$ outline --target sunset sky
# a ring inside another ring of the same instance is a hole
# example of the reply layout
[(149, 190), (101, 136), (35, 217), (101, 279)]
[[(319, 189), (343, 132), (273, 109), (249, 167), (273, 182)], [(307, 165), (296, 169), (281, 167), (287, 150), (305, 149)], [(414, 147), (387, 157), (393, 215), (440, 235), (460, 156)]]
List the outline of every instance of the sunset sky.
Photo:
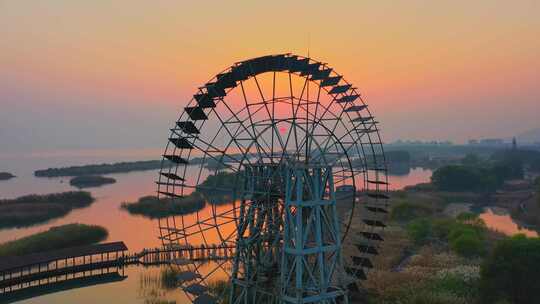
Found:
[(448, 139), (459, 142), (478, 137), (509, 137), (540, 125), (540, 1), (278, 1), (78, 1), (68, 0), (34, 1), (0, 0), (0, 153), (87, 148), (146, 148), (161, 147), (166, 143), (167, 131), (197, 87), (234, 62), (273, 53), (290, 52), (310, 56), (327, 63), (358, 87), (381, 123), (382, 135), (386, 143), (398, 139)]

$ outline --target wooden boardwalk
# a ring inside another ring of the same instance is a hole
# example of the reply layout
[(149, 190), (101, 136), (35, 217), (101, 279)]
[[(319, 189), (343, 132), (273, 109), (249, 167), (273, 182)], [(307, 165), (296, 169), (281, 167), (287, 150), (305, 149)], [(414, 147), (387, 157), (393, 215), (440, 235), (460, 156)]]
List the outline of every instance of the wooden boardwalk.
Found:
[(117, 273), (122, 269), (124, 255), (127, 248), (123, 242), (115, 242), (76, 247), (37, 253), (20, 256), (4, 257), (0, 258), (0, 298), (6, 298), (6, 294), (17, 293), (21, 294), (21, 291), (28, 288), (36, 289), (36, 287), (65, 282), (69, 280), (85, 278), (89, 276), (102, 275), (108, 273)]
[(0, 304), (4, 304), (16, 302), (32, 298), (54, 293), (68, 290), (75, 289), (121, 281), (127, 278), (122, 272), (118, 272), (116, 268), (111, 268), (109, 272), (105, 269), (98, 271), (87, 272), (84, 276), (76, 275), (68, 275), (57, 277), (53, 277), (45, 279), (39, 283), (31, 283), (25, 284), (22, 288), (16, 287), (6, 292), (0, 294)]
[(201, 261), (218, 260), (231, 259), (234, 255), (235, 246), (225, 246), (211, 245), (209, 246), (179, 246), (171, 248), (161, 248), (147, 249), (135, 254), (129, 254), (124, 257), (124, 264), (134, 264), (151, 265), (177, 263), (184, 261)]
[(206, 246), (179, 246), (164, 248), (145, 249), (138, 253), (126, 254), (127, 247), (121, 242), (116, 242), (71, 248), (23, 256), (3, 258), (0, 264), (0, 298), (4, 298), (9, 294), (14, 293), (21, 294), (23, 290), (27, 288), (45, 290), (48, 285), (53, 284), (61, 286), (63, 282), (71, 281), (75, 279), (85, 281), (84, 278), (111, 273), (121, 273), (119, 277), (123, 277), (123, 267), (127, 265), (141, 265), (145, 266), (167, 264), (185, 265), (194, 262), (230, 259), (234, 256), (235, 247), (214, 245)]

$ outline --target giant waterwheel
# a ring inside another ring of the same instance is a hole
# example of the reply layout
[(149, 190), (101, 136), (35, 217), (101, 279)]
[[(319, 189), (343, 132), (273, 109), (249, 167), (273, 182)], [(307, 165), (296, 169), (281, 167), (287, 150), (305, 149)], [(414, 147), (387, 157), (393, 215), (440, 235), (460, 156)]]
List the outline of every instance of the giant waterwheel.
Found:
[[(161, 199), (168, 200), (179, 206), (179, 215), (159, 219), (160, 238), (166, 248), (190, 248), (204, 250), (204, 258), (192, 256), (177, 260), (174, 266), (180, 269), (179, 284), (195, 303), (340, 303), (348, 301), (349, 291), (358, 289), (373, 265), (373, 257), (379, 253), (388, 205), (388, 185), (386, 164), (377, 122), (357, 89), (326, 64), (309, 58), (288, 54), (278, 54), (238, 62), (217, 75), (197, 90), (171, 129), (158, 181), (158, 192)], [(215, 288), (217, 280), (225, 280), (224, 288)]]

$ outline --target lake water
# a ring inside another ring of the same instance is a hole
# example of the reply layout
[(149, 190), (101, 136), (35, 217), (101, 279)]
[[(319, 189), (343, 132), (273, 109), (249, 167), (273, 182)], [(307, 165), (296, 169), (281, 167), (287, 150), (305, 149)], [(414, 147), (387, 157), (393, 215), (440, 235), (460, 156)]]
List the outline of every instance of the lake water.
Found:
[[(156, 190), (155, 182), (158, 170), (147, 171), (107, 175), (117, 179), (116, 183), (97, 188), (88, 189), (96, 199), (91, 206), (73, 211), (64, 217), (52, 220), (46, 223), (27, 228), (0, 230), (0, 243), (46, 230), (51, 227), (74, 222), (99, 225), (107, 228), (109, 232), (108, 241), (124, 241), (132, 253), (146, 248), (159, 247), (157, 221), (137, 216), (133, 216), (120, 209), (121, 202), (134, 201), (142, 196), (154, 194)], [(33, 193), (41, 194), (74, 190), (69, 184), (69, 178), (37, 178), (32, 175), (34, 170), (47, 168), (97, 163), (154, 159), (162, 153), (158, 150), (106, 150), (102, 151), (59, 152), (36, 155), (0, 155), (0, 171), (9, 171), (18, 176), (14, 179), (0, 182), (0, 198), (10, 198)], [(178, 289), (167, 289), (162, 287), (159, 282), (161, 267), (146, 268), (134, 266), (125, 267), (126, 280), (118, 282), (60, 292), (27, 300), (21, 303), (82, 303), (109, 302), (114, 298), (114, 303), (156, 303), (156, 301), (171, 301), (179, 304), (190, 303), (183, 292)], [(390, 176), (391, 189), (401, 189), (406, 186), (429, 181), (432, 171), (416, 167), (405, 175)]]
[(411, 168), (406, 175), (389, 175), (390, 184), (389, 187), (392, 190), (397, 190), (405, 188), (406, 186), (415, 185), (420, 183), (424, 183), (429, 182), (432, 174), (432, 170), (428, 169), (420, 168)]
[(524, 227), (519, 224), (512, 219), (507, 209), (496, 207), (488, 207), (480, 214), (480, 218), (483, 219), (487, 226), (493, 229), (503, 233), (507, 235), (524, 234), (529, 237), (537, 237), (539, 236), (538, 232)]

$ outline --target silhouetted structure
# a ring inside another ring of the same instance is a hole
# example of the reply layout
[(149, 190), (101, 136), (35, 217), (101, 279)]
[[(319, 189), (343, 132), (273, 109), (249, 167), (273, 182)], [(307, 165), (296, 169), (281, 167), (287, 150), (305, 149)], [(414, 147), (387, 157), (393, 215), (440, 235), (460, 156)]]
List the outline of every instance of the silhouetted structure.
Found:
[[(251, 59), (236, 63), (200, 87), (172, 127), (162, 162), (175, 164), (161, 168), (157, 183), (159, 196), (178, 201), (196, 189), (200, 191), (203, 177), (215, 175), (225, 170), (231, 174), (225, 181), (205, 183), (204, 188), (210, 193), (230, 193), (229, 206), (215, 207), (218, 203), (188, 216), (179, 215), (159, 219), (160, 237), (165, 247), (188, 246), (196, 242), (217, 242), (220, 247), (234, 247), (229, 303), (347, 303), (349, 290), (358, 290), (358, 285), (372, 266), (372, 257), (379, 253), (378, 247), (383, 240), (381, 235), (388, 210), (388, 186), (386, 158), (378, 130), (378, 124), (357, 89), (326, 64), (309, 58), (288, 54), (280, 54)], [(215, 303), (216, 299), (207, 293), (209, 274), (224, 270), (221, 263), (215, 263), (214, 269), (206, 270), (182, 289), (193, 298), (194, 303)], [(344, 186), (354, 190), (337, 204), (334, 188)], [(348, 232), (354, 218), (358, 230), (353, 234)], [(198, 167), (193, 166), (193, 155), (204, 155), (197, 163)], [(346, 257), (341, 252), (345, 245), (350, 249)], [(200, 268), (193, 266), (198, 273)]]

